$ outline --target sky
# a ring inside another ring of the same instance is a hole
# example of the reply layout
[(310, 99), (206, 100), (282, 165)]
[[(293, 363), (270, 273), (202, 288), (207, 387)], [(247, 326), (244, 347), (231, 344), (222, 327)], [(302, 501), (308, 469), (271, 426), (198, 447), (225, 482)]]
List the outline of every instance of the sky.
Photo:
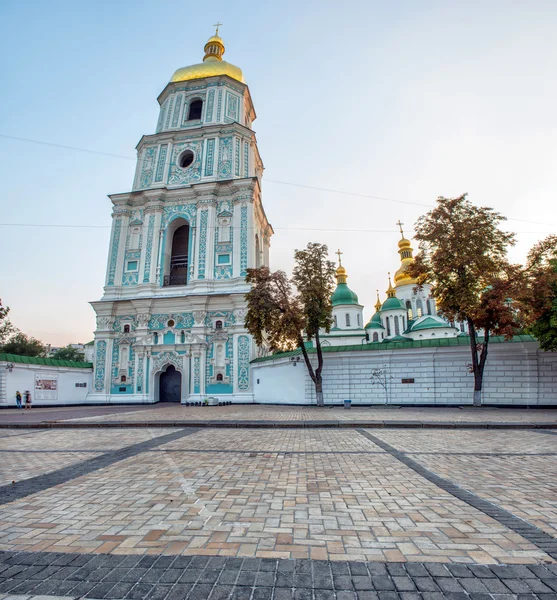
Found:
[[(254, 0), (198, 2), (171, 0), (98, 0), (92, 3), (81, 0), (3, 0), (0, 4), (0, 175), (4, 186), (0, 198), (0, 297), (16, 327), (54, 346), (90, 341), (96, 324), (89, 302), (100, 299), (104, 282), (112, 209), (108, 194), (130, 191), (135, 167), (135, 146), (143, 134), (154, 133), (158, 114), (157, 97), (177, 68), (202, 61), (204, 44), (219, 20), (228, 60), (242, 68), (258, 114), (254, 126), (264, 164), (263, 203), (275, 233), (271, 241), (271, 268), (291, 271), (294, 251), (310, 242), (328, 243), (332, 260), (340, 247), (351, 287), (365, 306), (364, 319), (371, 317), (377, 289), (384, 298), (388, 272), (399, 268), (397, 220), (402, 220), (408, 237), (417, 218), (434, 205), (436, 197), (466, 194), (473, 203), (492, 207), (509, 218), (504, 227), (518, 234), (509, 258), (521, 262), (535, 241), (557, 231), (557, 45), (555, 0), (392, 0), (300, 1), (262, 2)], [(55, 145), (81, 148), (92, 152), (61, 148)], [(42, 141), (50, 146), (12, 138)]]

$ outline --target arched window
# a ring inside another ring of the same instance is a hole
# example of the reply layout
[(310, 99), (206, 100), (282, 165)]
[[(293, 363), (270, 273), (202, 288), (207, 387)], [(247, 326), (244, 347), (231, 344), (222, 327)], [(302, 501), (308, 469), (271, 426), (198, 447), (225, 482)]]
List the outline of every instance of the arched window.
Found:
[(461, 322), (460, 325), (460, 330), (463, 334), (465, 331), (465, 327), (463, 322)]
[(406, 322), (405, 317), (401, 317), (402, 327), (402, 328), (403, 333), (406, 329)]
[(215, 329), (219, 330), (223, 328), (223, 322), (221, 320), (217, 320), (215, 323)]
[(195, 100), (189, 104), (189, 108), (187, 121), (201, 119), (202, 112), (203, 102), (202, 100)]
[(261, 266), (260, 253), (260, 246), (259, 237), (256, 233), (255, 238), (255, 268), (259, 268)]
[(406, 302), (406, 306), (408, 318), (410, 320), (412, 320), (412, 306), (410, 301), (408, 299)]
[(372, 336), (373, 342), (378, 342), (378, 333), (376, 332), (374, 333), (373, 334), (373, 338)]
[(130, 333), (130, 326), (131, 325), (127, 324), (125, 326), (124, 324), (123, 332), (126, 333)]
[(222, 373), (218, 373), (216, 376), (216, 380), (217, 382), (221, 382), (223, 381), (223, 377)]
[(387, 336), (389, 336), (391, 335), (390, 318), (391, 317), (387, 317), (386, 320)]
[(431, 307), (431, 302), (429, 298), (426, 301), (426, 306), (427, 314), (430, 315), (432, 314)]
[(181, 333), (180, 340), (183, 345), (185, 342), (185, 333), (183, 330)]
[(153, 342), (156, 346), (158, 344), (159, 338), (158, 333), (154, 333), (153, 338)]
[(168, 274), (164, 279), (164, 285), (186, 285), (188, 278), (188, 260), (189, 244), (190, 228), (187, 223), (176, 228), (172, 236), (171, 251), (168, 268), (169, 270)]
[(348, 313), (347, 312), (345, 316), (346, 322), (346, 327), (350, 327), (350, 314)]
[(337, 318), (336, 314), (333, 318), (333, 324), (334, 328), (337, 328), (338, 326), (337, 322)]
[(399, 336), (400, 332), (399, 317), (395, 315), (394, 319), (395, 335)]
[(418, 318), (422, 316), (423, 314), (423, 305), (421, 299), (416, 300), (416, 304), (417, 310), (416, 310)]
[(357, 317), (357, 324), (359, 328), (361, 325), (360, 319), (360, 315), (358, 312)]

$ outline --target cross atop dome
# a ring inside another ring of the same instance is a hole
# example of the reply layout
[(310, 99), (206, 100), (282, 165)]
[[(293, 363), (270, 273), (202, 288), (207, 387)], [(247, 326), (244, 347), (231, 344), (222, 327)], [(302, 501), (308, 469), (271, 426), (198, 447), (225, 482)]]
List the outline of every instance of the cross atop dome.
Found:
[(402, 226), (405, 224), (401, 222), (400, 219), (399, 219), (396, 224), (397, 225), (399, 226), (400, 231), (402, 239), (404, 239), (404, 234)]

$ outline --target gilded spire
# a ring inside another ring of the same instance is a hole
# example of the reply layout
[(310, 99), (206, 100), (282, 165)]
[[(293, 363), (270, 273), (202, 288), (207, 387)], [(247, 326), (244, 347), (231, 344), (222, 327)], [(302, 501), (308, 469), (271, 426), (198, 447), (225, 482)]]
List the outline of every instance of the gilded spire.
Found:
[(377, 313), (378, 312), (379, 312), (382, 306), (379, 297), (379, 291), (377, 290), (376, 289), (377, 299), (376, 303), (374, 307)]
[(218, 21), (215, 25), (216, 29), (215, 35), (210, 38), (205, 45), (204, 49), (205, 53), (203, 60), (203, 62), (209, 62), (222, 61), (222, 57), (225, 52), (225, 47), (223, 41), (220, 37), (218, 33), (219, 28), (222, 24)]
[(388, 276), (389, 282), (389, 286), (386, 292), (387, 296), (387, 298), (395, 298), (396, 296), (396, 292), (392, 285), (391, 280), (391, 275), (389, 271)]
[(342, 265), (341, 260), (341, 256), (343, 253), (339, 250), (337, 250), (336, 254), (338, 255), (339, 265), (339, 266), (336, 271), (336, 274), (337, 284), (346, 284), (347, 277), (346, 270)]
[(398, 243), (401, 265), (394, 275), (394, 281), (396, 287), (410, 284), (414, 285), (416, 283), (414, 279), (407, 275), (406, 270), (413, 260), (413, 251), (410, 241), (404, 237), (404, 233), (402, 227), (403, 223), (399, 220), (396, 224), (400, 227), (401, 238)]

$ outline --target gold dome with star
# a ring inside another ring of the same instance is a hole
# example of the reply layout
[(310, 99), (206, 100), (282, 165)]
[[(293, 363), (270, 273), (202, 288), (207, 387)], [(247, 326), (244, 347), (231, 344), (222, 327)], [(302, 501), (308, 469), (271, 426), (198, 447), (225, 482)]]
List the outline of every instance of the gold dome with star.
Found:
[(216, 34), (209, 38), (204, 48), (205, 54), (203, 62), (178, 69), (173, 75), (171, 79), (171, 83), (186, 81), (223, 75), (227, 75), (232, 78), (240, 82), (244, 83), (243, 71), (238, 67), (221, 59), (226, 50), (222, 39), (218, 34), (218, 27)]

